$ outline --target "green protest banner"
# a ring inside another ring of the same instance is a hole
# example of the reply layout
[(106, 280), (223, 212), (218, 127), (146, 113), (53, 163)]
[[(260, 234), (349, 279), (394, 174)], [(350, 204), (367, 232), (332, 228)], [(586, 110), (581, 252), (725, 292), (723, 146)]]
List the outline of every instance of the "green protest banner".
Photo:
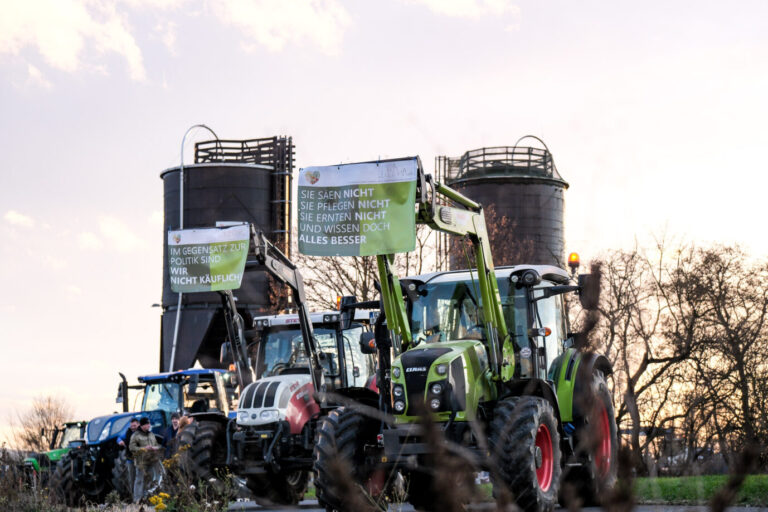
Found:
[(364, 256), (408, 252), (415, 249), (415, 200), (418, 159), (414, 157), (405, 159), (304, 168), (300, 170), (298, 183), (299, 251), (304, 254), (318, 256)]
[(172, 291), (178, 293), (189, 293), (236, 289), (240, 287), (249, 247), (250, 233), (248, 225), (239, 225), (223, 228), (212, 228), (168, 231), (168, 251), (169, 275)]

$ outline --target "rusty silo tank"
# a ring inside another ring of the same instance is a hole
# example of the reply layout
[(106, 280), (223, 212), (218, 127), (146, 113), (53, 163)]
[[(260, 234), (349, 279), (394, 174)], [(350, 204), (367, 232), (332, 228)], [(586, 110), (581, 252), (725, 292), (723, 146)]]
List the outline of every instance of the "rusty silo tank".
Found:
[[(263, 230), (271, 241), (285, 253), (289, 254), (290, 242), (291, 182), (294, 163), (294, 146), (290, 137), (272, 137), (260, 139), (240, 140), (216, 140), (197, 143), (195, 147), (195, 163), (184, 167), (184, 229), (214, 226), (219, 221), (249, 222)], [(167, 231), (180, 228), (180, 166), (161, 172), (164, 189), (163, 277), (160, 371), (192, 367), (197, 360), (205, 368), (218, 368), (220, 347), (226, 333), (219, 293), (199, 293), (183, 294), (174, 362), (170, 368), (179, 294), (170, 289), (167, 260)], [(263, 271), (244, 274), (241, 288), (234, 291), (240, 313), (248, 326), (252, 317), (270, 310), (269, 280)]]
[[(564, 267), (564, 191), (570, 186), (558, 173), (552, 155), (542, 140), (534, 136), (528, 135), (519, 140), (514, 146), (488, 147), (468, 151), (459, 158), (436, 157), (437, 174), (443, 182), (482, 204), (485, 208), (492, 206), (497, 220), (505, 216), (513, 228), (512, 245), (525, 248), (525, 261), (514, 261), (515, 257), (503, 253), (507, 250), (493, 239), (494, 260), (502, 264), (528, 263), (535, 264), (551, 264)], [(466, 268), (466, 262), (458, 258), (448, 258), (450, 268)], [(525, 139), (535, 139), (543, 148), (520, 145)]]

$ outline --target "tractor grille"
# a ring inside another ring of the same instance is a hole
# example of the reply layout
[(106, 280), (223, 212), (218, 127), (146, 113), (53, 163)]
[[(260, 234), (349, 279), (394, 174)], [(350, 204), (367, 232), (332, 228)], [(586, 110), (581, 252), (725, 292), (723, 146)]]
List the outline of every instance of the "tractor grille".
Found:
[[(443, 348), (426, 348), (424, 349), (415, 349), (405, 352), (401, 357), (408, 399), (408, 408), (406, 412), (407, 415), (415, 415), (417, 411), (416, 403), (424, 401), (425, 390), (428, 371), (433, 362), (439, 357), (449, 352), (451, 349)], [(424, 368), (424, 370), (408, 371), (414, 368)]]
[(271, 407), (274, 405), (276, 392), (281, 382), (277, 381), (272, 383), (267, 390), (264, 405), (264, 407)]

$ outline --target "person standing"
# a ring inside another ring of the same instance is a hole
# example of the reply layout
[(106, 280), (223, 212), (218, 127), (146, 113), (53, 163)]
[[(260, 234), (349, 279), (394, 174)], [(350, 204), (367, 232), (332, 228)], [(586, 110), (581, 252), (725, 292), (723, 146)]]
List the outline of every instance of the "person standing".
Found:
[(160, 479), (159, 456), (161, 448), (154, 434), (151, 430), (151, 424), (149, 418), (143, 416), (139, 422), (140, 427), (132, 436), (130, 442), (130, 450), (134, 457), (135, 462), (136, 472), (133, 493), (133, 499), (134, 503), (139, 503), (144, 497), (145, 492)]
[(125, 450), (127, 474), (128, 479), (127, 486), (127, 491), (132, 492), (135, 480), (135, 466), (132, 454), (129, 448), (132, 435), (139, 429), (139, 419), (136, 417), (132, 417), (130, 421), (129, 426), (125, 433), (118, 438), (118, 445)]
[(164, 436), (165, 458), (169, 458), (176, 452), (178, 445), (178, 441), (177, 436), (179, 431), (180, 417), (178, 413), (174, 412), (171, 416), (171, 425), (166, 430)]

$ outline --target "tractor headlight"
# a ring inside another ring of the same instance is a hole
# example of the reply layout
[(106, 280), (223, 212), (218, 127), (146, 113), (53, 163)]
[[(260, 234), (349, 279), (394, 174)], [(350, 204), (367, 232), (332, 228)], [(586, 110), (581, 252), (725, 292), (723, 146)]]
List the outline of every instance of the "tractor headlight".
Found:
[(440, 399), (435, 398), (435, 399), (430, 400), (430, 408), (433, 410), (437, 410), (440, 408), (441, 402), (440, 404)]
[(396, 412), (403, 412), (405, 408), (405, 404), (403, 401), (399, 401), (399, 400), (394, 402), (394, 408)]
[(432, 385), (430, 389), (432, 393), (436, 395), (440, 395), (443, 391), (443, 387), (441, 383), (436, 383)]
[(260, 413), (260, 419), (266, 421), (275, 421), (279, 418), (278, 411), (276, 410), (265, 410)]
[(244, 410), (242, 410), (238, 412), (238, 421), (245, 421), (247, 420), (249, 416), (248, 411)]
[(393, 394), (396, 398), (400, 398), (404, 396), (404, 391), (403, 387), (399, 385), (395, 385), (393, 389)]
[(442, 376), (447, 374), (448, 366), (447, 364), (438, 364), (436, 368), (436, 372), (437, 374)]
[(401, 372), (400, 368), (398, 367), (394, 367), (392, 371), (394, 377), (396, 378), (400, 378)]

